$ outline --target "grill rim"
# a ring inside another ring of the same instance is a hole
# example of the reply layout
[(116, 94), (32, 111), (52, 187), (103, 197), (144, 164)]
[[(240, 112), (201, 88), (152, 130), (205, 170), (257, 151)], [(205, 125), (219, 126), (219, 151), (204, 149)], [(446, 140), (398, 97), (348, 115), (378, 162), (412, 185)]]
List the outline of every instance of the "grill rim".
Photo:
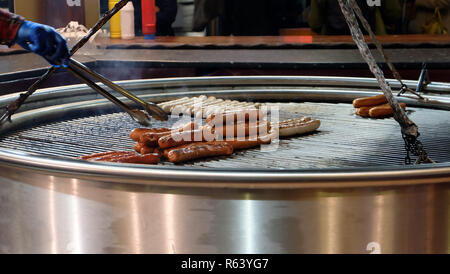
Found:
[(47, 175), (77, 178), (118, 183), (139, 184), (161, 186), (199, 188), (205, 187), (249, 189), (269, 189), (326, 188), (393, 186), (444, 183), (450, 182), (450, 163), (442, 163), (430, 165), (415, 166), (366, 167), (350, 168), (334, 168), (315, 170), (252, 170), (200, 169), (192, 167), (178, 167), (148, 166), (129, 164), (103, 163), (99, 162), (87, 163), (81, 160), (37, 156), (31, 153), (14, 151), (3, 149), (0, 153), (0, 166), (4, 166), (24, 170), (30, 170)]
[[(342, 168), (287, 170), (226, 170), (188, 167), (146, 166), (106, 163), (88, 163), (78, 160), (35, 155), (31, 153), (4, 149), (0, 149), (0, 162), (2, 166), (67, 177), (74, 177), (121, 183), (128, 183), (167, 186), (236, 188), (302, 188), (343, 187), (397, 185), (405, 185), (450, 182), (450, 162), (438, 164), (431, 166), (401, 166)], [(369, 78), (354, 78), (332, 77), (252, 76), (254, 77), (208, 77), (141, 80), (131, 80), (118, 82), (125, 86), (131, 85), (144, 85), (166, 89), (175, 86), (207, 86), (215, 84), (219, 85), (239, 85), (239, 80), (258, 85), (269, 81), (271, 86), (291, 81), (289, 85), (297, 85), (301, 83), (309, 85), (326, 86), (344, 87), (349, 84), (355, 89), (355, 83), (359, 83), (358, 87), (373, 87), (374, 91), (379, 87), (374, 85), (376, 80)], [(51, 88), (38, 91), (39, 97), (34, 100), (45, 100), (49, 97), (55, 96), (52, 92), (66, 90), (71, 91), (81, 88), (89, 89), (82, 85)], [(450, 84), (444, 83), (434, 83), (437, 92), (444, 90), (450, 92)], [(14, 95), (0, 96), (0, 103), (13, 100)], [(165, 94), (151, 94), (150, 97), (157, 97)], [(354, 96), (360, 96), (361, 92), (355, 92)], [(209, 90), (202, 93), (208, 94)], [(363, 93), (368, 96), (368, 91)]]

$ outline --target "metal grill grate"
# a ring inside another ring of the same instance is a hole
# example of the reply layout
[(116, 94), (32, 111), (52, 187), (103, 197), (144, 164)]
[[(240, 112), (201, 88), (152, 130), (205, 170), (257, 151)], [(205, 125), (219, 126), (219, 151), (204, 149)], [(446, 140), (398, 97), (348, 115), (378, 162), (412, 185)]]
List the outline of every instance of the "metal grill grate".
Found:
[[(218, 157), (184, 164), (185, 166), (259, 169), (264, 168), (283, 169), (380, 166), (403, 165), (405, 153), (399, 127), (393, 119), (371, 120), (355, 117), (352, 106), (348, 104), (306, 103), (283, 103), (278, 105), (282, 111), (279, 119), (303, 116), (311, 116), (321, 120), (322, 124), (318, 132), (309, 135), (281, 139), (278, 148), (275, 152), (265, 152), (258, 149), (239, 151), (230, 157)], [(133, 150), (133, 141), (128, 138), (129, 131), (138, 126), (124, 113), (113, 113), (103, 115), (56, 122), (14, 132), (0, 138), (0, 147), (52, 156), (73, 157), (112, 150)], [(421, 139), (432, 159), (438, 162), (450, 162), (450, 122), (448, 111), (417, 108), (409, 108), (410, 116), (418, 125), (422, 134)], [(177, 121), (173, 119), (165, 123), (154, 121), (154, 127), (166, 127)], [(173, 165), (166, 162), (162, 165)]]

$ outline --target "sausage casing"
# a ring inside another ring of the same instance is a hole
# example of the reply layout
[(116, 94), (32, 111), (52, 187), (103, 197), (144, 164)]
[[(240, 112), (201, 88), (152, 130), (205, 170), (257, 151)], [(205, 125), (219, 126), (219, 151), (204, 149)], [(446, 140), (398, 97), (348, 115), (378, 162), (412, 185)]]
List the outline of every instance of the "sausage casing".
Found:
[(111, 162), (126, 163), (143, 164), (158, 164), (160, 161), (160, 155), (158, 154), (147, 154), (143, 155), (137, 154), (133, 154), (135, 155), (128, 155), (121, 157), (116, 158), (112, 160), (109, 161)]
[(353, 101), (353, 106), (356, 108), (372, 106), (376, 106), (382, 104), (384, 104), (388, 102), (387, 99), (384, 94), (382, 94), (380, 95), (368, 97), (358, 98), (354, 100)]
[(206, 122), (208, 125), (215, 126), (225, 125), (228, 122), (240, 123), (247, 122), (253, 123), (264, 119), (264, 114), (261, 110), (254, 108), (248, 108), (250, 109), (245, 109), (232, 111), (228, 111), (223, 113), (215, 113), (211, 114), (206, 118)]
[(143, 144), (150, 147), (157, 147), (158, 145), (158, 141), (161, 137), (172, 134), (171, 133), (171, 131), (166, 131), (162, 132), (148, 132), (143, 134), (138, 141)]
[(211, 127), (207, 126), (202, 127), (202, 128), (194, 130), (178, 132), (173, 132), (170, 134), (162, 137), (158, 140), (158, 144), (160, 148), (165, 149), (179, 146), (195, 142), (210, 141), (214, 141), (214, 136)]
[(214, 128), (215, 135), (217, 140), (222, 140), (226, 138), (233, 137), (239, 137), (252, 135), (265, 135), (270, 131), (271, 127), (270, 123), (266, 120), (254, 123), (237, 123), (233, 125), (219, 126)]
[(217, 156), (221, 156), (230, 155), (233, 153), (233, 147), (231, 144), (224, 142), (198, 142), (171, 149), (167, 153), (167, 157), (171, 163), (176, 163), (183, 162), (201, 158)]
[[(378, 118), (387, 117), (393, 115), (393, 110), (389, 104), (385, 104), (378, 106), (374, 107), (369, 110), (369, 116), (372, 118)], [(404, 103), (399, 103), (402, 108), (405, 109), (406, 109), (406, 104)]]
[(268, 144), (272, 141), (269, 137), (263, 138), (254, 136), (250, 136), (242, 140), (238, 138), (233, 140), (227, 140), (223, 141), (233, 146), (231, 147), (235, 150), (246, 149), (257, 147), (261, 145), (262, 144)]
[(155, 133), (159, 132), (170, 131), (170, 129), (166, 128), (136, 128), (131, 131), (129, 136), (130, 136), (131, 139), (137, 142), (141, 140), (140, 139), (143, 134), (150, 133)]
[(370, 117), (369, 112), (372, 107), (361, 107), (356, 109), (355, 114), (356, 114), (362, 117)]
[(137, 153), (130, 151), (114, 151), (107, 154), (101, 156), (89, 158), (89, 159), (86, 160), (93, 161), (106, 161), (110, 162), (115, 160), (116, 159), (129, 156), (131, 155), (135, 155)]

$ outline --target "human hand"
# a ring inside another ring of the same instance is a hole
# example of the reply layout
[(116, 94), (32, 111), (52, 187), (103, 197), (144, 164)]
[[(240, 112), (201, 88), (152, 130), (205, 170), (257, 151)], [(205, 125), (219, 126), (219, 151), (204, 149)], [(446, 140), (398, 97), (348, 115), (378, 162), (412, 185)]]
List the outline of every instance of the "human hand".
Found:
[(35, 53), (46, 59), (51, 65), (58, 67), (61, 65), (65, 67), (69, 64), (69, 49), (66, 40), (53, 28), (49, 26), (29, 21), (24, 21), (19, 30), (16, 36), (15, 42), (25, 49)]

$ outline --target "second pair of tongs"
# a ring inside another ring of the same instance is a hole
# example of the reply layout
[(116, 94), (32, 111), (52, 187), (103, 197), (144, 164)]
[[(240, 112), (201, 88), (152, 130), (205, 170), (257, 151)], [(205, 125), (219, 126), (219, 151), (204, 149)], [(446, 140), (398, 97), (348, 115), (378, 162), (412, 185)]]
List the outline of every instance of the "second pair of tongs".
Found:
[(142, 125), (147, 126), (151, 126), (151, 119), (147, 114), (137, 109), (132, 109), (108, 92), (94, 82), (83, 74), (84, 73), (101, 82), (113, 90), (123, 95), (129, 99), (142, 106), (146, 111), (150, 115), (154, 118), (161, 121), (166, 121), (168, 117), (167, 113), (154, 103), (148, 102), (143, 100), (114, 83), (103, 76), (91, 70), (81, 63), (73, 59), (70, 59), (70, 63), (67, 69), (78, 78), (84, 82), (89, 86), (125, 111), (134, 119)]

